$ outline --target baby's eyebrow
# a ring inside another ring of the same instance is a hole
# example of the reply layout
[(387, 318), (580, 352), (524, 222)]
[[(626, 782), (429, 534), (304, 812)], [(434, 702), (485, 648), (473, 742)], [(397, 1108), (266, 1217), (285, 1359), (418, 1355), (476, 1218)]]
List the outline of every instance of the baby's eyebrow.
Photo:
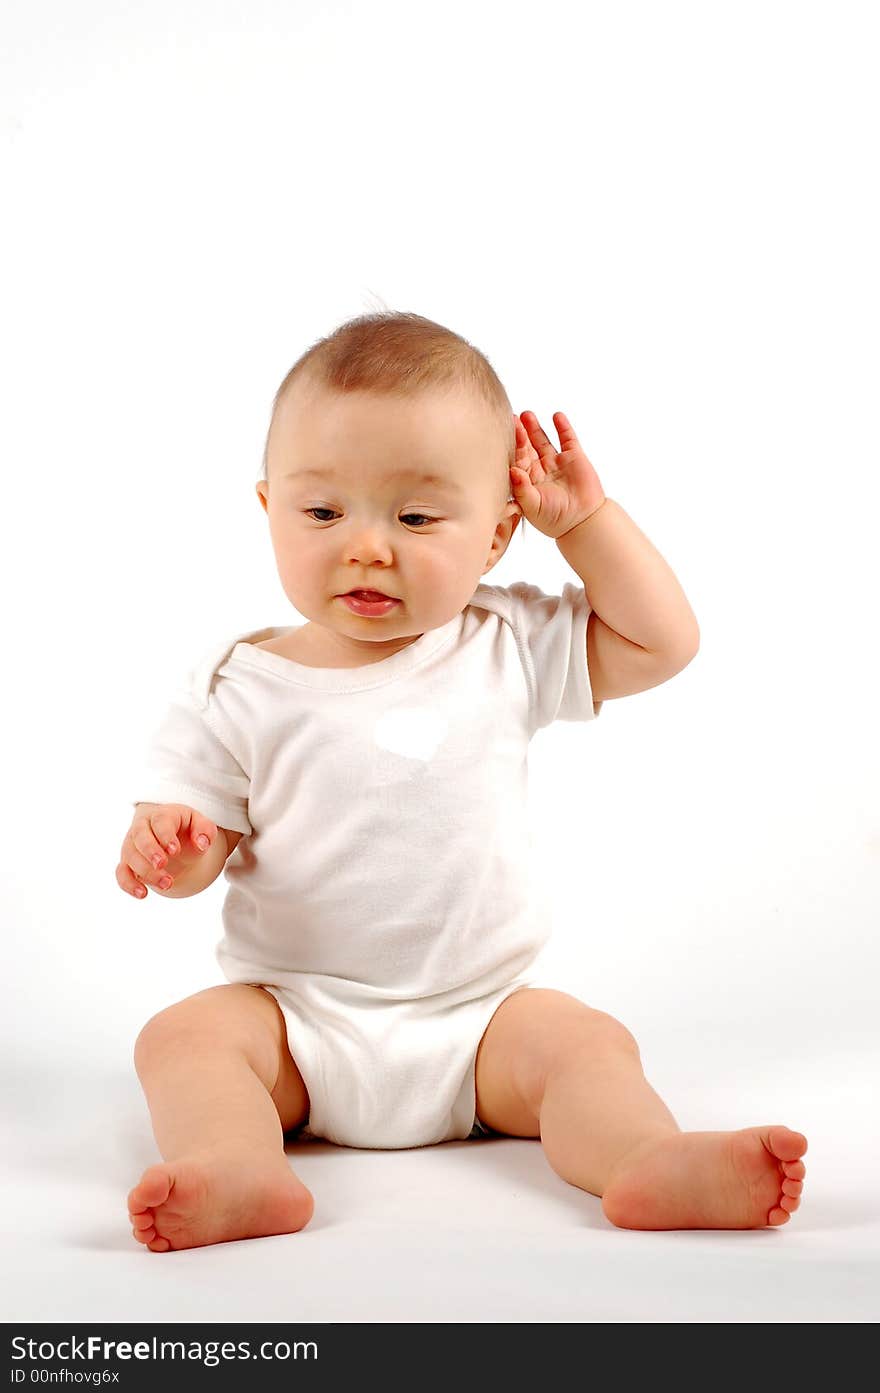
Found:
[[(433, 485), (447, 491), (460, 493), (464, 491), (456, 481), (439, 475), (406, 470), (390, 478), (404, 478)], [(311, 468), (291, 472), (283, 476), (286, 479), (298, 479), (313, 478), (332, 481), (333, 476), (326, 471)]]

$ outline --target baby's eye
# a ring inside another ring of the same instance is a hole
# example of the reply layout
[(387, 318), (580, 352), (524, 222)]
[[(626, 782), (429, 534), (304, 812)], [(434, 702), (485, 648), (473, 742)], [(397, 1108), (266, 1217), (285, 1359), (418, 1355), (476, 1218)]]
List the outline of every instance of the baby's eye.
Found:
[[(409, 526), (420, 527), (438, 520), (433, 517), (418, 513), (408, 513), (401, 515), (401, 519)], [(317, 506), (305, 510), (306, 515), (313, 516), (316, 521), (323, 522), (331, 520), (338, 515), (330, 509)], [(328, 516), (317, 516), (322, 513)]]

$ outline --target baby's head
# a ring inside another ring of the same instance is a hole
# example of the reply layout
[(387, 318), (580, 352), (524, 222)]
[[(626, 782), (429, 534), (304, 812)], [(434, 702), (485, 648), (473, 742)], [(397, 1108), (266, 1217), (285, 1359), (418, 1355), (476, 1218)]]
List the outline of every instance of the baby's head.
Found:
[[(521, 513), (510, 495), (508, 471), (515, 453), (513, 414), (506, 392), (487, 359), (459, 335), (419, 315), (387, 311), (351, 320), (311, 347), (292, 367), (276, 393), (257, 492), (268, 519), (281, 584), (296, 610), (350, 647), (378, 643), (394, 650), (452, 619), (470, 600), (481, 578), (503, 556)], [(343, 596), (354, 590), (379, 591), (397, 601), (370, 614)]]

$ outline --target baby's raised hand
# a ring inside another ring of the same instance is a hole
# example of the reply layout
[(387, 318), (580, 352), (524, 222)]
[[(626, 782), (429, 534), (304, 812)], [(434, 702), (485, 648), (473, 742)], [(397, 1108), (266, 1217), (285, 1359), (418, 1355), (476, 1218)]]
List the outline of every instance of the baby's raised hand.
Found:
[(173, 886), (174, 878), (202, 859), (204, 854), (220, 834), (220, 829), (208, 818), (185, 805), (171, 804), (138, 804), (129, 830), (123, 842), (120, 861), (116, 869), (117, 882), (123, 890), (137, 898), (143, 898), (147, 895), (146, 884), (165, 892)]
[(557, 539), (596, 512), (605, 500), (603, 488), (565, 413), (557, 412), (552, 416), (561, 440), (558, 452), (532, 411), (524, 411), (518, 416), (514, 414), (516, 451), (514, 464), (509, 471), (514, 498), (527, 522), (546, 535)]

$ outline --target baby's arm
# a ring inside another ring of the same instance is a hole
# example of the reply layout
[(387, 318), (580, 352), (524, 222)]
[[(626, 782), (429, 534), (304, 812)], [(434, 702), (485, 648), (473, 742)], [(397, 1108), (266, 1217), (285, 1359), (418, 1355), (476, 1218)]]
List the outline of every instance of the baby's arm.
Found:
[(609, 498), (593, 516), (556, 541), (560, 551), (582, 580), (591, 608), (587, 629), (587, 664), (594, 703), (633, 694), (662, 684), (687, 666), (697, 653), (700, 641), (698, 623), (680, 584), (669, 565), (620, 505)]
[[(116, 870), (117, 883), (136, 898), (145, 898), (147, 883), (164, 898), (185, 898), (197, 894), (216, 880), (242, 834), (217, 827), (212, 821), (196, 811), (183, 805), (139, 803), (136, 807), (132, 823), (123, 843), (120, 862)], [(159, 885), (164, 877), (173, 882), (165, 889)], [(206, 838), (208, 845), (203, 850), (196, 838)]]
[(654, 687), (683, 669), (698, 652), (700, 638), (697, 620), (680, 584), (667, 562), (619, 504), (608, 498), (566, 415), (560, 412), (553, 414), (562, 446), (558, 453), (532, 412), (523, 412), (516, 420), (516, 462), (510, 473), (515, 499), (527, 521), (556, 540), (558, 548), (582, 582), (590, 609), (587, 633), (587, 662), (594, 704)]

